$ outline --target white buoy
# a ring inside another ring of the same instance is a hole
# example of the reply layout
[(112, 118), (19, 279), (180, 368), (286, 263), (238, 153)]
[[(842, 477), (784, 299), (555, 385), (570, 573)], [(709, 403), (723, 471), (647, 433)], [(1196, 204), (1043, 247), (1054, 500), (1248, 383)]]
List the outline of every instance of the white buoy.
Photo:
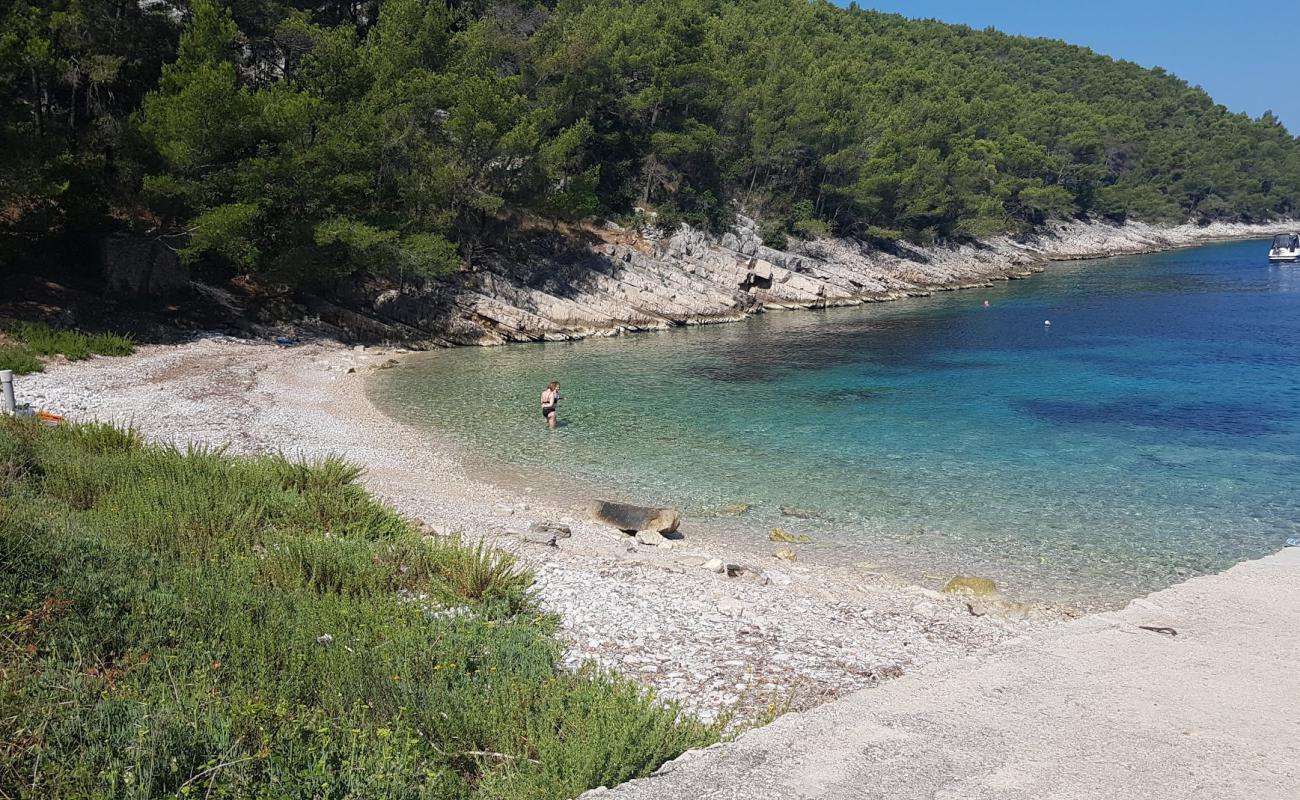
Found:
[(1052, 324), (1050, 320), (1044, 320), (1044, 326), (1050, 327)]

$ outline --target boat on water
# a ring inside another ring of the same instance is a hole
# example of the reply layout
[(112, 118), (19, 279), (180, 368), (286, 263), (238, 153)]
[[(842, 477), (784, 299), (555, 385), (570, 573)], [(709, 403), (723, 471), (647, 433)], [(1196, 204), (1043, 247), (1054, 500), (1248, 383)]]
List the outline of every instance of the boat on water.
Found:
[(1274, 236), (1268, 258), (1270, 263), (1296, 262), (1300, 260), (1300, 234), (1294, 233), (1278, 234)]

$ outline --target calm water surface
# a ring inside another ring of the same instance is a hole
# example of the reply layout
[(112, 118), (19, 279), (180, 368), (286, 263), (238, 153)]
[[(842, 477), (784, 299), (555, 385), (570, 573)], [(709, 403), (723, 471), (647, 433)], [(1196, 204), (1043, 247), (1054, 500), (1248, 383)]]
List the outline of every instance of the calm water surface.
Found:
[[(573, 343), (461, 349), (423, 355), (374, 379), (371, 393), (388, 413), (452, 436), (476, 465), (559, 479), (631, 499), (675, 504), (701, 519), (724, 504), (751, 503), (751, 511), (726, 523), (739, 534), (762, 539), (773, 525), (816, 536), (823, 557), (871, 561), (889, 572), (922, 579), (962, 572), (988, 573), (1021, 597), (1106, 605), (1277, 549), (1300, 530), (1300, 266), (1268, 266), (1261, 242), (1238, 242), (1147, 256), (1053, 265), (1045, 275), (988, 289), (851, 309), (764, 315), (744, 323)], [(563, 381), (560, 430), (545, 430), (537, 395), (552, 378)], [(782, 506), (815, 513), (817, 520), (783, 517)]]

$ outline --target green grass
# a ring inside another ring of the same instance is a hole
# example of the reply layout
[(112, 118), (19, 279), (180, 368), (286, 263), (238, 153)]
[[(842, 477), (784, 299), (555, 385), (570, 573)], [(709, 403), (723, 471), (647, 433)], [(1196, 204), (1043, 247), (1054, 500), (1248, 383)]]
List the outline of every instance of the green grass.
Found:
[(128, 337), (109, 333), (89, 334), (71, 330), (57, 328), (41, 323), (17, 323), (5, 332), (12, 341), (8, 344), (0, 343), (0, 369), (9, 369), (20, 375), (42, 371), (43, 367), (39, 357), (62, 356), (72, 361), (87, 359), (94, 355), (123, 356), (133, 354), (135, 347), (134, 342)]
[(451, 539), (427, 537), (357, 486), (358, 470), (337, 459), (306, 465), (278, 457), (239, 459), (214, 450), (148, 446), (134, 433), (96, 424), (45, 428), (25, 420), (0, 419), (0, 798), (561, 798), (644, 775), (685, 749), (716, 741), (720, 730), (681, 718), (676, 708), (656, 704), (632, 684), (592, 672), (575, 675), (559, 671), (555, 619), (540, 612), (530, 590), (531, 578), (506, 555)]

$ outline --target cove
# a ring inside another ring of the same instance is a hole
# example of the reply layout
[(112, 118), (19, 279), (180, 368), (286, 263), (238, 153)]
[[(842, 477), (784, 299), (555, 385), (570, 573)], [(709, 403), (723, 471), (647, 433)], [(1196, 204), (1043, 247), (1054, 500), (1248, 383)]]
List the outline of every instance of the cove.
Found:
[[(560, 484), (627, 499), (677, 505), (688, 521), (762, 541), (773, 526), (814, 536), (821, 557), (876, 565), (883, 571), (914, 579), (963, 573), (988, 574), (1015, 596), (1100, 608), (1277, 549), (1300, 530), (1300, 266), (1268, 266), (1261, 242), (1234, 242), (1144, 256), (1054, 264), (1043, 275), (990, 288), (846, 309), (764, 314), (744, 322), (578, 342), (457, 349), (419, 355), (370, 379), (370, 396), (386, 413), (452, 440), (470, 467), (510, 471), (523, 481)], [(561, 428), (548, 432), (538, 409), (539, 391), (552, 379), (562, 382)], [(718, 520), (719, 508), (744, 503), (748, 512)]]

